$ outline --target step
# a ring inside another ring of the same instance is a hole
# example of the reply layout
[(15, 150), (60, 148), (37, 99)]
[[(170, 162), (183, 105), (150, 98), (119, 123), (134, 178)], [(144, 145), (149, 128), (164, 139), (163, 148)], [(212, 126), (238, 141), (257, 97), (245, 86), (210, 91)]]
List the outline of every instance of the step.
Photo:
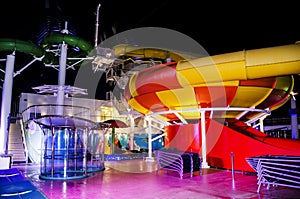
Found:
[(11, 143), (16, 142), (23, 142), (23, 138), (21, 137), (8, 137), (10, 138), (9, 142)]
[(25, 151), (22, 149), (9, 149), (8, 152), (10, 154), (16, 155), (19, 154), (25, 155)]
[(25, 153), (25, 151), (23, 147), (17, 147), (19, 148), (16, 147), (14, 148), (8, 148), (8, 150), (10, 153), (13, 152), (17, 152), (17, 154), (19, 150), (21, 153)]
[(22, 132), (18, 132), (19, 130), (18, 131), (14, 131), (10, 130), (9, 133), (9, 137), (20, 136), (22, 136)]
[(24, 150), (24, 146), (23, 143), (10, 143), (8, 146), (9, 150), (11, 148), (16, 148)]
[(25, 159), (26, 155), (25, 157), (25, 154), (13, 154), (13, 158), (16, 159)]
[(12, 125), (14, 126), (10, 126), (9, 130), (10, 128), (10, 131), (20, 131), (21, 130), (21, 126), (19, 125)]
[(8, 139), (8, 148), (9, 154), (12, 154), (12, 163), (18, 163), (18, 162), (22, 163), (27, 162), (26, 157), (26, 155), (24, 141), (21, 126), (20, 121), (15, 121), (15, 123), (10, 123)]

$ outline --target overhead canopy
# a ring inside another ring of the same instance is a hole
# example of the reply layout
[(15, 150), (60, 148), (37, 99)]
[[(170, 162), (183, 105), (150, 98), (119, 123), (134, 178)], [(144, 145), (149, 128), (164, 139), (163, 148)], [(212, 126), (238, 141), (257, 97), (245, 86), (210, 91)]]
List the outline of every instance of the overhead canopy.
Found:
[(111, 127), (120, 128), (127, 128), (128, 126), (126, 123), (120, 120), (116, 119), (109, 119), (111, 120), (107, 120), (102, 123), (105, 123), (110, 124)]

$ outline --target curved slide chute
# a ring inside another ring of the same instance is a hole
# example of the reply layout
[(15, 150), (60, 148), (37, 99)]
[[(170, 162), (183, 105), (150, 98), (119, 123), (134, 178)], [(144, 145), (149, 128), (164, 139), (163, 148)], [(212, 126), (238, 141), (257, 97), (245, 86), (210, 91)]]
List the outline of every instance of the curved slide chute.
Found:
[(93, 47), (90, 43), (79, 37), (71, 35), (56, 33), (52, 32), (44, 37), (41, 43), (41, 47), (31, 42), (27, 41), (17, 40), (19, 39), (4, 38), (0, 39), (0, 51), (17, 51), (34, 56), (35, 57), (42, 58), (42, 60), (45, 64), (49, 64), (53, 63), (56, 60), (52, 54), (46, 51), (47, 48), (50, 48), (50, 45), (56, 45), (61, 43), (64, 42), (71, 46), (78, 47), (82, 52), (71, 53), (70, 52), (69, 57), (77, 57), (86, 56), (92, 49), (93, 51)]
[[(289, 99), (290, 92), (293, 88), (294, 82), (292, 75), (300, 74), (300, 44), (296, 44), (236, 52), (200, 58), (188, 61), (184, 60), (176, 62), (158, 65), (144, 69), (132, 75), (125, 89), (125, 97), (131, 107), (143, 114), (146, 114), (171, 110), (179, 110), (216, 107), (236, 107), (240, 108), (259, 107), (263, 109), (270, 108), (274, 110), (279, 107)], [(188, 112), (181, 115), (186, 119), (196, 119), (200, 117), (198, 113), (192, 113)], [(176, 120), (179, 118), (170, 114), (162, 117), (169, 121)], [(237, 117), (239, 114), (232, 114), (230, 117)]]
[[(187, 151), (202, 153), (202, 137), (203, 131), (199, 108), (250, 108), (275, 110), (287, 102), (294, 87), (294, 75), (300, 74), (300, 42), (296, 44), (242, 51), (181, 61), (158, 65), (140, 70), (131, 76), (126, 86), (124, 95), (130, 106), (137, 111), (145, 115), (155, 115), (173, 124), (165, 126), (166, 136), (166, 147)], [(280, 138), (271, 138), (252, 127), (243, 130), (245, 124), (242, 119), (249, 120), (256, 112), (251, 110), (244, 112), (240, 111), (232, 112), (226, 111), (219, 113), (206, 110), (205, 115), (206, 151), (208, 165), (215, 167), (230, 169), (231, 165), (230, 153), (234, 152), (237, 163), (234, 169), (246, 171), (253, 171), (244, 158), (262, 155), (300, 155), (300, 141), (296, 140)], [(191, 120), (185, 124), (178, 124), (182, 118), (186, 121)], [(217, 121), (221, 119), (229, 124)]]
[[(54, 33), (50, 33), (43, 38), (43, 45), (39, 46), (31, 42), (16, 39), (6, 38), (0, 39), (0, 51), (7, 52), (12, 52), (16, 51), (30, 55), (37, 58), (35, 60), (41, 61), (45, 64), (58, 64), (59, 60), (56, 56), (57, 55), (47, 50), (56, 45), (56, 50), (58, 45), (64, 42), (69, 45), (75, 47), (79, 48), (79, 51), (76, 51), (68, 53), (68, 57), (85, 57), (93, 48), (89, 43), (82, 39), (78, 37), (71, 35), (62, 34)], [(35, 136), (31, 133), (26, 130), (25, 134), (26, 142), (28, 146), (29, 155), (30, 159), (34, 162), (40, 162), (39, 153), (40, 147), (33, 145), (36, 143), (36, 139), (38, 139), (42, 136), (42, 132), (35, 130)]]
[(45, 51), (40, 47), (31, 42), (24, 41), (20, 40), (7, 38), (2, 38), (4, 39), (0, 39), (0, 51), (12, 51), (16, 50), (24, 53), (39, 57), (41, 57), (45, 55)]
[[(224, 125), (218, 121), (211, 119), (207, 119), (206, 124), (207, 132), (206, 136), (207, 146), (207, 162), (212, 167), (227, 169), (232, 169), (232, 160), (230, 154), (234, 152), (234, 163), (235, 161), (234, 169), (242, 171), (255, 172), (253, 168), (247, 163), (246, 158), (257, 156), (270, 155), (300, 156), (300, 140), (281, 138), (273, 138), (235, 119), (229, 121), (228, 119), (229, 126)], [(174, 148), (185, 151), (192, 151), (198, 153), (202, 153), (201, 143), (202, 139), (201, 132), (198, 131), (201, 129), (201, 123), (197, 123), (195, 124), (166, 126), (167, 137), (166, 135), (166, 145), (170, 148)]]
[(48, 34), (42, 39), (41, 44), (42, 48), (47, 48), (50, 46), (48, 45), (58, 44), (64, 42), (69, 45), (80, 48), (80, 49), (86, 53), (90, 52), (89, 51), (93, 50), (93, 46), (90, 43), (83, 39), (79, 37), (72, 35), (58, 33), (52, 32)]
[[(83, 39), (79, 37), (72, 35), (52, 32), (48, 34), (41, 40), (41, 47), (46, 50), (46, 49), (50, 49), (54, 47), (52, 46), (55, 45), (63, 43), (63, 42), (73, 47), (73, 51), (68, 52), (68, 57), (76, 58), (80, 58), (85, 57), (93, 50), (93, 46), (90, 43)], [(52, 64), (58, 64), (58, 58), (51, 54), (52, 56)], [(74, 61), (68, 61), (69, 64), (73, 64), (77, 61), (72, 60)], [(78, 50), (75, 48), (79, 48)]]
[(6, 38), (1, 38), (0, 41), (0, 51), (17, 51), (34, 56), (35, 57), (41, 58), (44, 57), (43, 60), (43, 61), (47, 63), (50, 62), (49, 57), (46, 52), (45, 50), (33, 43), (28, 41), (24, 41), (16, 39)]

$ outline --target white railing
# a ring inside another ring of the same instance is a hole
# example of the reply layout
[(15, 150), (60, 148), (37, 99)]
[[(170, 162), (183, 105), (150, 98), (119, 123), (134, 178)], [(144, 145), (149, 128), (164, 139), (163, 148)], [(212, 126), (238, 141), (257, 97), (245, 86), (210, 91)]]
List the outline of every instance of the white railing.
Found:
[(282, 186), (300, 189), (300, 156), (262, 156), (258, 157), (248, 158), (247, 161), (257, 172), (258, 185), (257, 192), (259, 192), (262, 185), (267, 185), (267, 189), (269, 189), (271, 185), (274, 186)]
[[(156, 174), (161, 169), (168, 171), (174, 171), (178, 173), (181, 179), (183, 179), (183, 175), (186, 173), (189, 173), (189, 176), (192, 177), (195, 170), (194, 166), (195, 164), (193, 158), (193, 153), (189, 153), (175, 150), (166, 150), (168, 151), (162, 150), (156, 150), (155, 153), (157, 159), (156, 162)], [(200, 158), (198, 158), (199, 164), (199, 168), (201, 168), (200, 162), (201, 162)]]
[(27, 108), (22, 112), (23, 122), (24, 122), (46, 115), (57, 115), (57, 110), (59, 109), (63, 116), (73, 116), (82, 118), (86, 119), (90, 119), (90, 109), (86, 107), (69, 105), (60, 105), (50, 104), (46, 104), (44, 105), (36, 105), (30, 106)]

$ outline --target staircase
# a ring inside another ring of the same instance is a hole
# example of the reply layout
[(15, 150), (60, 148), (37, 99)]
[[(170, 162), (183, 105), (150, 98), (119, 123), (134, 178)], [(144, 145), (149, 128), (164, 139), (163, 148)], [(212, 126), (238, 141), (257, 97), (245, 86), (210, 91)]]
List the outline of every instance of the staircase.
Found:
[(26, 160), (28, 159), (26, 153), (25, 141), (23, 137), (22, 132), (21, 121), (19, 120), (15, 120), (10, 123), (8, 137), (8, 154), (11, 154), (12, 156), (12, 164), (25, 163), (29, 162)]

